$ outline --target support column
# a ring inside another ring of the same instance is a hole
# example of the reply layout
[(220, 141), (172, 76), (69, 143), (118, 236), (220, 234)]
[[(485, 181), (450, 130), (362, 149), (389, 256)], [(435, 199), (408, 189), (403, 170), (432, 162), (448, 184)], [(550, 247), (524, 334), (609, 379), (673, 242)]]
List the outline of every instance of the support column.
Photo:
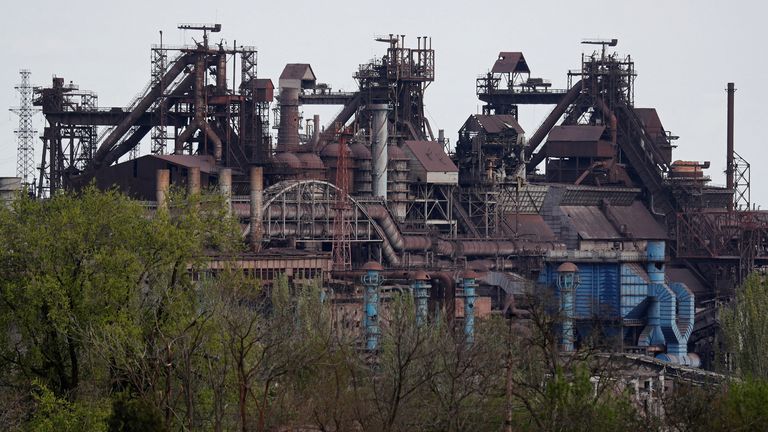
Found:
[(218, 184), (220, 193), (225, 197), (225, 203), (228, 213), (231, 214), (232, 210), (231, 200), (232, 192), (232, 173), (230, 168), (220, 168), (219, 173)]
[(156, 172), (156, 194), (157, 208), (158, 212), (163, 211), (168, 211), (168, 205), (167, 201), (170, 184), (170, 171), (166, 169), (158, 169)]
[(200, 194), (201, 190), (201, 173), (199, 167), (190, 167), (188, 170), (188, 195), (195, 195)]
[(261, 243), (263, 232), (262, 222), (263, 218), (262, 214), (263, 212), (263, 167), (251, 167), (250, 174), (250, 192), (251, 196), (250, 215), (250, 231), (251, 249), (255, 252), (261, 251)]

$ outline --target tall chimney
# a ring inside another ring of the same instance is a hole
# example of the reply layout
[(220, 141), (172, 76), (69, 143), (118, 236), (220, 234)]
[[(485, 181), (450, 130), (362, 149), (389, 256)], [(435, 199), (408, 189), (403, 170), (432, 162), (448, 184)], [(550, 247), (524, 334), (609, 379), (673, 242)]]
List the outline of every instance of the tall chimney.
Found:
[[(732, 190), (734, 189), (734, 110), (734, 98), (735, 90), (734, 83), (727, 83), (727, 153), (726, 176), (726, 185), (727, 189)], [(732, 198), (729, 204), (729, 209), (733, 209), (733, 200)]]
[(251, 167), (250, 172), (250, 192), (251, 196), (250, 213), (250, 225), (251, 247), (254, 252), (258, 252), (261, 248), (261, 243), (263, 232), (262, 222), (263, 204), (263, 167)]
[(299, 150), (299, 136), (298, 132), (299, 120), (299, 96), (300, 88), (280, 87), (280, 120), (278, 132), (277, 152), (295, 152)]
[(375, 104), (367, 106), (372, 114), (371, 142), (372, 164), (372, 181), (373, 197), (382, 197), (385, 201), (387, 197), (387, 179), (388, 157), (387, 145), (388, 137), (388, 104)]

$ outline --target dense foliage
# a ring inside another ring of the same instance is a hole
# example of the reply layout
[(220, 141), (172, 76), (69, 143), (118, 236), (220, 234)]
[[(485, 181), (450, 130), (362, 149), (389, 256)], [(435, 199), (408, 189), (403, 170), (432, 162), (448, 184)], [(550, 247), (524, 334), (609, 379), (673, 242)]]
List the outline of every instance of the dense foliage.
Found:
[[(662, 417), (645, 409), (621, 383), (612, 356), (598, 355), (597, 348), (562, 357), (557, 350), (557, 318), (546, 305), (533, 299), (524, 325), (498, 317), (479, 321), (472, 345), (441, 316), (418, 327), (411, 298), (405, 294), (390, 303), (378, 353), (364, 352), (360, 329), (339, 327), (327, 298), (316, 284), (293, 286), (284, 278), (268, 288), (222, 260), (215, 272), (208, 268), (210, 252), (220, 257), (232, 256), (241, 246), (239, 228), (216, 195), (173, 196), (167, 209), (150, 216), (149, 211), (119, 193), (88, 189), (77, 195), (58, 195), (45, 202), (22, 198), (0, 211), (0, 418), (3, 429), (39, 431), (252, 430), (478, 431), (759, 430), (767, 421), (768, 385), (752, 350), (738, 351), (739, 365), (754, 378), (718, 387), (683, 386), (662, 398), (667, 415)], [(726, 319), (737, 341), (758, 333), (765, 324), (758, 313)], [(755, 279), (738, 302), (763, 301), (753, 298), (766, 290), (763, 282)]]

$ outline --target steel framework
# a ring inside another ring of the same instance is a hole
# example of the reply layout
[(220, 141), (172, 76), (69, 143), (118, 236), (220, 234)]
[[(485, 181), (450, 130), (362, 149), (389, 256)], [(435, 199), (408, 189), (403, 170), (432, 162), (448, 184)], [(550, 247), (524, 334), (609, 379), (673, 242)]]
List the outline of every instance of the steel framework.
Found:
[(30, 70), (20, 69), (21, 82), (14, 88), (19, 92), (20, 102), (19, 106), (9, 109), (19, 116), (19, 124), (17, 130), (14, 131), (17, 137), (17, 163), (16, 176), (22, 179), (22, 184), (30, 188), (34, 186), (34, 137), (37, 132), (34, 128), (33, 123), (33, 117), (36, 110), (33, 106), (32, 101), (33, 90), (30, 79), (31, 74)]

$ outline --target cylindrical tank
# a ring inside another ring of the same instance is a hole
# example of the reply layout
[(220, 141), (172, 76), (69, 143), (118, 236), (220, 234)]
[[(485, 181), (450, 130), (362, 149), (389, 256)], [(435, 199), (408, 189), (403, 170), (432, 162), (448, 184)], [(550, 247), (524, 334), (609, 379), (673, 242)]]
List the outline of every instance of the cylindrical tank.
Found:
[(297, 157), (301, 164), (301, 178), (306, 179), (324, 180), (326, 177), (326, 169), (324, 164), (318, 155), (312, 152), (306, 152), (302, 153), (298, 153)]
[(354, 159), (356, 168), (353, 175), (353, 180), (352, 184), (354, 193), (359, 196), (368, 197), (372, 195), (371, 170), (371, 152), (363, 143), (355, 142), (350, 147), (353, 160)]

